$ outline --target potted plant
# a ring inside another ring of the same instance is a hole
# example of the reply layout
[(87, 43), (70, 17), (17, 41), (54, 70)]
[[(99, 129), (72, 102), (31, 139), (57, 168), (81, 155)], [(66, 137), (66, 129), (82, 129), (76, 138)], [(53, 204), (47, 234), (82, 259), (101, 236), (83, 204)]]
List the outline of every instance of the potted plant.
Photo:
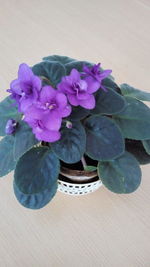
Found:
[(0, 104), (0, 136), (4, 136), (0, 143), (0, 174), (1, 178), (14, 169), (14, 180), (13, 184), (15, 196), (22, 205), (28, 208), (39, 209), (46, 205), (54, 196), (57, 190), (74, 195), (84, 194), (95, 191), (102, 184), (115, 193), (131, 193), (137, 189), (141, 181), (141, 175), (140, 164), (150, 163), (150, 108), (141, 101), (150, 101), (150, 94), (134, 88), (126, 84), (119, 86), (115, 83), (110, 70), (103, 70), (99, 64), (93, 64), (86, 61), (78, 61), (68, 57), (53, 55), (44, 58), (42, 62), (35, 65), (31, 68), (25, 63), (19, 65), (18, 78), (12, 81), (8, 90), (9, 94)]

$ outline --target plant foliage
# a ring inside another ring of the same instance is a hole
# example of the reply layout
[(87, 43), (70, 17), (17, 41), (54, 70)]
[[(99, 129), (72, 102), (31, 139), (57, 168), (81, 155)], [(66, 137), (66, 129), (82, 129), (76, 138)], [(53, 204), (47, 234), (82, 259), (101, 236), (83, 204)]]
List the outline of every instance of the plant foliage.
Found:
[[(150, 94), (146, 92), (136, 89), (129, 85), (123, 84), (119, 87), (110, 74), (110, 70), (103, 70), (99, 64), (95, 65), (86, 61), (79, 61), (65, 56), (51, 55), (43, 58), (43, 61), (30, 68), (23, 63), (20, 69), (18, 78), (11, 85), (11, 97), (6, 97), (0, 104), (0, 136), (3, 136), (0, 142), (0, 177), (4, 176), (14, 169), (14, 180), (13, 185), (16, 198), (24, 207), (32, 209), (39, 209), (43, 207), (52, 200), (57, 191), (58, 185), (58, 179), (60, 172), (60, 164), (73, 164), (90, 157), (93, 163), (83, 167), (85, 171), (98, 171), (98, 175), (105, 187), (113, 192), (118, 193), (130, 193), (136, 190), (141, 182), (141, 173), (140, 164), (145, 164), (150, 163), (150, 108), (141, 101), (150, 101)], [(6, 126), (12, 127), (13, 120), (16, 122), (15, 127), (9, 129), (6, 136)], [(45, 85), (50, 86), (45, 89), (39, 87)], [(26, 67), (26, 74), (22, 73)], [(57, 107), (57, 112), (52, 111)], [(32, 100), (32, 108), (29, 106)], [(55, 137), (52, 140), (51, 135)], [(19, 102), (19, 110), (17, 105)], [(27, 107), (26, 112), (23, 111)], [(9, 126), (7, 124), (9, 119)]]

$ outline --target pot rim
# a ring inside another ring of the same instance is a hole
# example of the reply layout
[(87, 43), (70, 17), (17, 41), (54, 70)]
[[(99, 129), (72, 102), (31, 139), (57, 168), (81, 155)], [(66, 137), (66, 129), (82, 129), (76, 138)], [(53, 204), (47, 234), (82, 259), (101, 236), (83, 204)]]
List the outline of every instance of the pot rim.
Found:
[(75, 170), (64, 167), (61, 167), (60, 173), (63, 175), (76, 176), (83, 176), (83, 177), (85, 176), (90, 178), (94, 177), (98, 175), (97, 171), (91, 171), (79, 170)]
[(97, 171), (92, 171), (92, 172), (81, 170), (73, 170), (65, 167), (61, 167), (60, 174), (65, 178), (63, 179), (59, 178), (59, 179), (64, 181), (66, 177), (68, 181), (68, 182), (73, 183), (89, 183), (99, 179), (98, 176), (98, 175)]

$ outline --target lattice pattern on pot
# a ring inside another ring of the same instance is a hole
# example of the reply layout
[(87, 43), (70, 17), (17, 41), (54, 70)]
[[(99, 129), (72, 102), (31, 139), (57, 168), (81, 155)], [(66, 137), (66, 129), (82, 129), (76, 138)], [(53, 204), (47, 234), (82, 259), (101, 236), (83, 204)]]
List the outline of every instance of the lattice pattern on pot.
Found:
[(58, 191), (59, 191), (66, 194), (73, 195), (83, 195), (94, 192), (95, 191), (102, 185), (102, 182), (100, 180), (93, 182), (84, 184), (80, 184), (70, 183), (59, 180), (58, 181)]

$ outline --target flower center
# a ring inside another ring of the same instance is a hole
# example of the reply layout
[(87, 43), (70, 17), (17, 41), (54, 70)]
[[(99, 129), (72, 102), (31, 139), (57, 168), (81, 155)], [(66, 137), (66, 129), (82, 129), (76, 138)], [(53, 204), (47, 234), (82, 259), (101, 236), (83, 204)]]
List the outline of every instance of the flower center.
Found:
[(46, 108), (47, 108), (51, 110), (55, 109), (56, 107), (57, 109), (57, 104), (55, 103), (48, 103), (48, 102), (45, 104)]
[(83, 80), (80, 81), (75, 83), (74, 83), (72, 87), (73, 89), (76, 93), (78, 96), (79, 93), (86, 92), (87, 88), (87, 83)]
[(28, 96), (32, 94), (33, 94), (33, 88), (32, 84), (28, 83), (27, 84), (26, 82), (25, 87), (23, 91), (26, 93), (24, 94)]
[(100, 71), (98, 67), (96, 66), (94, 66), (92, 70), (92, 73), (95, 75), (100, 75)]
[(100, 64), (99, 62), (98, 64), (93, 66), (91, 70), (91, 74), (93, 77), (94, 78), (99, 79), (100, 75), (101, 75)]
[(21, 96), (22, 97), (24, 97), (26, 95), (24, 91), (22, 91)]

